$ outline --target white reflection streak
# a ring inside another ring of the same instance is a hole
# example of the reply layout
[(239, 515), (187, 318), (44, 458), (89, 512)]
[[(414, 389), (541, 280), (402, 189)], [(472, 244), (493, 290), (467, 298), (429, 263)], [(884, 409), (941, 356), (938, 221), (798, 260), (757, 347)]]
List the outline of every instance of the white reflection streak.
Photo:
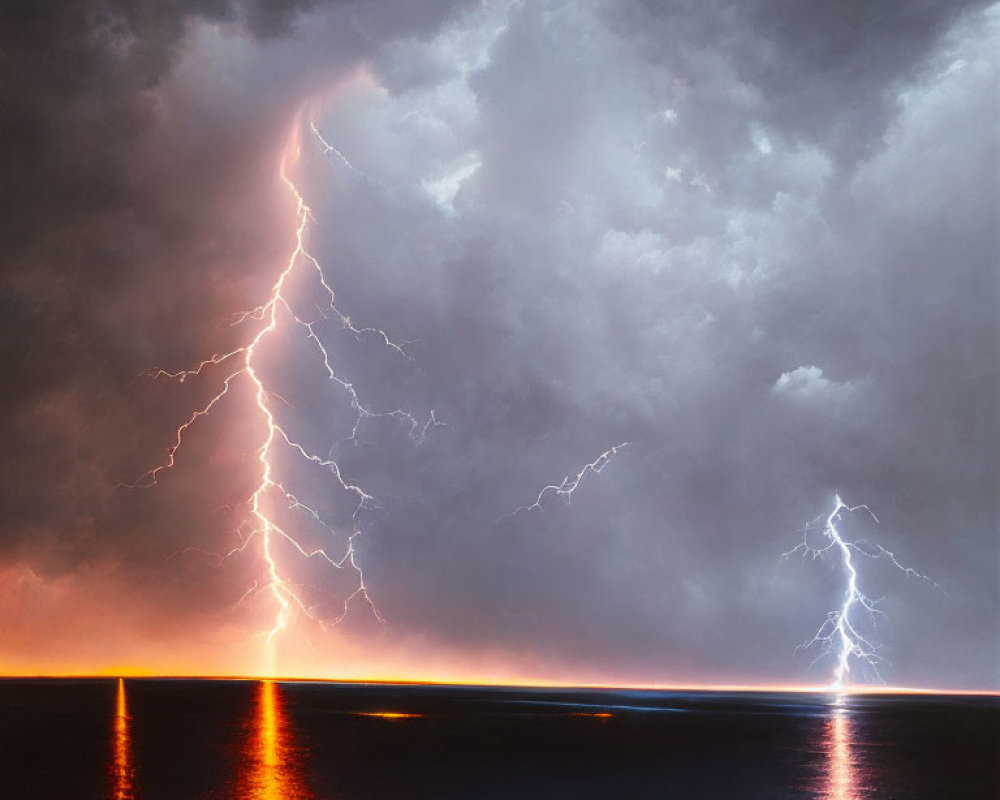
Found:
[(818, 796), (826, 800), (862, 800), (855, 761), (853, 754), (852, 725), (848, 709), (842, 707), (842, 697), (838, 697), (837, 702), (826, 724), (825, 747), (827, 758), (827, 766), (824, 784)]

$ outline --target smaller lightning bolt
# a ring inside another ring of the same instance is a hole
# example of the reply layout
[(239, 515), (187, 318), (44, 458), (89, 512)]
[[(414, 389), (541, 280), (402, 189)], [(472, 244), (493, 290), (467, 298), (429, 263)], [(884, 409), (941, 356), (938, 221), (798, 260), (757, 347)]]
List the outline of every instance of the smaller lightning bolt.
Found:
[(610, 448), (599, 455), (592, 461), (586, 464), (574, 475), (567, 475), (560, 484), (551, 484), (544, 487), (539, 491), (533, 503), (527, 506), (520, 506), (512, 512), (498, 518), (496, 524), (511, 518), (522, 512), (528, 512), (541, 509), (543, 501), (547, 495), (552, 494), (562, 496), (567, 503), (571, 502), (572, 495), (577, 489), (586, 475), (590, 473), (599, 474), (616, 454), (631, 443), (623, 442)]
[(830, 612), (814, 636), (797, 649), (806, 649), (817, 643), (821, 649), (820, 658), (830, 653), (837, 653), (830, 690), (841, 691), (850, 677), (850, 661), (852, 657), (866, 665), (880, 681), (879, 666), (886, 663), (881, 645), (872, 641), (858, 631), (856, 619), (858, 613), (866, 613), (874, 627), (877, 623), (877, 615), (882, 613), (877, 607), (881, 600), (873, 600), (860, 589), (858, 568), (853, 558), (855, 553), (874, 559), (885, 557), (891, 564), (909, 577), (914, 577), (927, 581), (940, 590), (940, 586), (931, 578), (901, 564), (894, 554), (879, 544), (865, 540), (849, 541), (843, 538), (838, 527), (845, 513), (864, 511), (878, 523), (878, 519), (866, 505), (848, 506), (838, 494), (835, 498), (834, 508), (824, 520), (823, 534), (828, 541), (818, 548), (808, 542), (809, 530), (823, 517), (817, 517), (804, 528), (802, 542), (781, 556), (783, 560), (797, 553), (817, 559), (832, 551), (839, 554), (846, 582), (843, 602), (839, 608)]

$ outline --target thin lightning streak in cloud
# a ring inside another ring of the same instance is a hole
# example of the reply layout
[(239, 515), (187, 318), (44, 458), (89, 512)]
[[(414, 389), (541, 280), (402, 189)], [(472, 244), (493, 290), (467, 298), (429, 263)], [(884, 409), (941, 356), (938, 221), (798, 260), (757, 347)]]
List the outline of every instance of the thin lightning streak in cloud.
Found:
[(359, 175), (368, 181), (382, 188), (386, 188), (384, 184), (354, 166), (350, 160), (338, 149), (327, 140), (319, 130), (314, 121), (310, 118), (309, 123), (311, 131), (318, 140), (323, 148), (324, 155), (334, 154), (342, 163), (349, 170)]
[(542, 509), (543, 500), (550, 494), (563, 497), (567, 503), (571, 501), (572, 496), (586, 476), (591, 473), (598, 475), (616, 454), (631, 443), (624, 442), (610, 448), (599, 455), (592, 461), (586, 464), (574, 475), (565, 476), (560, 484), (551, 484), (544, 487), (538, 492), (534, 502), (527, 506), (518, 507), (512, 512), (498, 518), (496, 523), (513, 518), (519, 513)]
[(915, 577), (928, 582), (940, 590), (940, 585), (932, 579), (900, 563), (894, 554), (880, 545), (870, 543), (865, 540), (849, 541), (842, 536), (839, 527), (844, 515), (859, 511), (867, 512), (878, 524), (878, 519), (866, 505), (849, 506), (836, 494), (833, 511), (824, 519), (823, 534), (828, 541), (818, 548), (808, 541), (809, 530), (822, 518), (818, 517), (804, 528), (802, 542), (781, 556), (783, 560), (799, 553), (812, 559), (821, 558), (831, 552), (839, 555), (845, 580), (843, 601), (839, 608), (828, 613), (823, 623), (811, 639), (796, 649), (807, 649), (814, 645), (820, 645), (820, 654), (816, 660), (832, 653), (836, 654), (830, 690), (840, 691), (846, 687), (850, 678), (852, 657), (867, 666), (881, 682), (879, 667), (886, 663), (882, 646), (863, 635), (858, 629), (858, 614), (864, 612), (874, 628), (877, 624), (880, 599), (874, 601), (859, 588), (859, 571), (853, 555), (859, 554), (875, 560), (883, 556), (896, 568), (909, 577)]
[[(244, 534), (244, 524), (237, 531), (241, 543), (219, 557), (220, 561), (245, 552), (252, 542), (259, 542), (267, 578), (262, 584), (255, 581), (237, 602), (235, 606), (268, 589), (276, 605), (275, 619), (265, 638), (270, 642), (289, 625), (296, 608), (322, 624), (337, 624), (345, 617), (352, 602), (361, 598), (380, 622), (385, 620), (370, 594), (355, 546), (361, 533), (358, 516), (365, 507), (375, 502), (371, 494), (344, 476), (337, 461), (318, 455), (288, 434), (278, 418), (272, 401), (288, 402), (268, 387), (258, 361), (258, 349), (285, 324), (292, 324), (302, 331), (321, 359), (325, 376), (345, 393), (355, 415), (348, 440), (356, 441), (362, 422), (373, 419), (395, 419), (403, 423), (412, 442), (422, 442), (431, 427), (442, 425), (432, 413), (423, 425), (409, 413), (399, 409), (377, 413), (363, 404), (353, 383), (337, 374), (316, 325), (330, 314), (359, 340), (370, 335), (401, 357), (410, 360), (405, 350), (378, 327), (356, 328), (349, 317), (338, 308), (335, 295), (317, 258), (305, 246), (309, 223), (316, 224), (312, 211), (288, 172), (300, 154), (301, 118), (279, 164), (279, 176), (295, 203), (294, 246), (282, 271), (278, 275), (265, 303), (235, 316), (232, 325), (253, 321), (263, 323), (245, 344), (225, 353), (217, 353), (188, 370), (151, 369), (145, 375), (184, 382), (220, 365), (239, 365), (225, 376), (217, 393), (178, 427), (164, 462), (147, 471), (131, 487), (153, 487), (163, 472), (175, 466), (177, 454), (194, 423), (214, 410), (228, 394), (234, 380), (248, 380), (255, 398), (254, 410), (266, 429), (256, 452), (260, 479), (249, 500), (251, 532)], [(279, 524), (268, 509), (270, 499), (281, 498), (287, 508), (301, 513), (332, 537), (337, 533), (323, 516), (288, 489), (277, 473), (273, 458), (279, 450), (290, 451), (303, 461), (326, 470), (339, 488), (353, 495), (352, 528), (342, 553), (336, 558), (323, 547), (306, 547), (294, 532)], [(356, 586), (344, 600), (341, 612), (331, 621), (316, 616), (323, 604), (308, 604), (279, 561), (275, 545), (282, 539), (305, 560), (320, 558), (336, 570), (350, 569), (356, 576)], [(319, 320), (308, 320), (295, 310), (286, 288), (294, 272), (305, 268), (313, 273), (326, 301)], [(308, 126), (325, 152), (335, 151), (350, 167), (350, 163), (324, 139), (310, 119)]]

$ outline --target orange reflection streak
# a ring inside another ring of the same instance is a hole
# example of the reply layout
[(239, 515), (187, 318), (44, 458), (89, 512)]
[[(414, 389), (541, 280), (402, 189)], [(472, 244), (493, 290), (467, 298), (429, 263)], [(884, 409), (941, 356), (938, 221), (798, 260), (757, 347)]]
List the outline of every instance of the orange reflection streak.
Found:
[(268, 680), (260, 682), (252, 736), (246, 751), (247, 761), (240, 777), (237, 797), (241, 800), (310, 800), (313, 796), (304, 785), (288, 722), (285, 716), (279, 690), (274, 682)]
[(424, 715), (417, 713), (395, 712), (383, 711), (385, 712), (352, 712), (356, 716), (371, 717), (391, 720), (406, 719), (420, 718)]
[(826, 738), (826, 748), (828, 760), (825, 785), (821, 797), (825, 800), (862, 800), (855, 762), (853, 761), (851, 721), (845, 708), (836, 708), (827, 723)]
[(114, 800), (135, 800), (135, 775), (132, 760), (130, 723), (131, 719), (128, 712), (127, 701), (123, 679), (119, 677), (117, 685), (115, 713), (112, 774), (113, 786), (111, 796)]

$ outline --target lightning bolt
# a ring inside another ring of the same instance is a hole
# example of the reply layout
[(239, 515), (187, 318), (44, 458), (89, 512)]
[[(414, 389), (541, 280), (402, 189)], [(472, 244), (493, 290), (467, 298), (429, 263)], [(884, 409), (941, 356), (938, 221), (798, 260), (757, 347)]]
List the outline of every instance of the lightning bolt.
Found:
[(544, 487), (539, 491), (533, 503), (527, 506), (520, 506), (510, 513), (497, 518), (496, 524), (512, 518), (521, 513), (541, 509), (543, 501), (547, 495), (551, 494), (563, 497), (567, 503), (571, 502), (572, 496), (586, 476), (591, 473), (598, 475), (618, 452), (629, 445), (629, 442), (624, 442), (610, 448), (599, 455), (592, 461), (586, 464), (574, 475), (567, 475), (560, 484), (551, 484)]
[[(816, 644), (822, 649), (817, 659), (835, 652), (836, 657), (830, 689), (839, 692), (846, 686), (850, 677), (852, 657), (867, 666), (881, 683), (879, 667), (886, 663), (882, 645), (869, 639), (858, 630), (858, 615), (862, 614), (867, 616), (873, 628), (877, 627), (878, 617), (884, 613), (877, 608), (882, 598), (873, 600), (860, 589), (858, 568), (853, 556), (857, 554), (872, 559), (885, 558), (908, 577), (914, 577), (928, 582), (941, 591), (940, 585), (927, 576), (901, 564), (894, 554), (877, 543), (871, 543), (864, 539), (849, 541), (843, 537), (838, 527), (845, 513), (865, 512), (878, 523), (878, 519), (866, 505), (848, 506), (838, 494), (831, 512), (824, 518), (819, 516), (804, 528), (802, 542), (781, 556), (783, 560), (797, 553), (816, 559), (834, 551), (839, 556), (846, 584), (842, 603), (839, 608), (829, 613), (813, 638), (796, 649), (806, 649)], [(823, 535), (827, 542), (817, 547), (809, 542), (809, 531), (823, 518)]]
[[(233, 325), (251, 321), (261, 323), (242, 345), (224, 353), (216, 353), (191, 368), (179, 370), (152, 369), (143, 374), (151, 378), (184, 382), (221, 367), (224, 371), (216, 394), (178, 426), (164, 461), (145, 472), (131, 487), (153, 487), (164, 471), (174, 468), (177, 454), (192, 427), (221, 404), (236, 381), (249, 381), (254, 399), (253, 411), (262, 422), (263, 436), (256, 451), (259, 480), (249, 500), (249, 518), (236, 530), (241, 542), (227, 553), (218, 554), (220, 561), (247, 550), (251, 543), (258, 542), (266, 578), (253, 584), (236, 603), (237, 607), (259, 592), (269, 592), (275, 605), (275, 618), (265, 637), (269, 643), (286, 628), (298, 610), (323, 624), (336, 624), (345, 618), (353, 601), (363, 601), (377, 620), (384, 623), (384, 617), (371, 596), (358, 557), (357, 542), (362, 533), (358, 517), (363, 509), (375, 503), (373, 495), (345, 477), (336, 459), (319, 455), (289, 434), (277, 414), (276, 401), (288, 403), (268, 386), (257, 357), (264, 343), (285, 326), (294, 326), (311, 343), (321, 362), (323, 373), (346, 397), (355, 417), (347, 440), (357, 442), (358, 433), (365, 420), (394, 419), (401, 423), (412, 441), (420, 443), (438, 422), (432, 410), (424, 425), (406, 410), (374, 411), (362, 402), (355, 385), (335, 371), (319, 326), (331, 317), (359, 341), (369, 336), (403, 359), (410, 360), (404, 348), (378, 327), (355, 327), (349, 316), (341, 311), (319, 261), (309, 250), (306, 243), (310, 223), (315, 223), (314, 213), (291, 177), (291, 169), (300, 157), (304, 114), (299, 114), (279, 163), (279, 176), (295, 205), (294, 246), (263, 304), (234, 316)], [(280, 523), (269, 509), (276, 499), (333, 538), (339, 532), (314, 508), (295, 495), (276, 467), (275, 455), (282, 449), (305, 463), (326, 470), (337, 487), (353, 496), (352, 525), (341, 552), (333, 555), (327, 547), (307, 547), (299, 534)], [(286, 542), (304, 560), (320, 559), (333, 569), (353, 571), (355, 578), (354, 590), (344, 598), (340, 613), (331, 618), (318, 616), (322, 603), (310, 604), (279, 561), (277, 543)], [(297, 310), (287, 287), (296, 272), (310, 272), (325, 302), (317, 318), (309, 319)], [(307, 125), (326, 154), (333, 151), (350, 166), (345, 157), (327, 143), (310, 118)]]

